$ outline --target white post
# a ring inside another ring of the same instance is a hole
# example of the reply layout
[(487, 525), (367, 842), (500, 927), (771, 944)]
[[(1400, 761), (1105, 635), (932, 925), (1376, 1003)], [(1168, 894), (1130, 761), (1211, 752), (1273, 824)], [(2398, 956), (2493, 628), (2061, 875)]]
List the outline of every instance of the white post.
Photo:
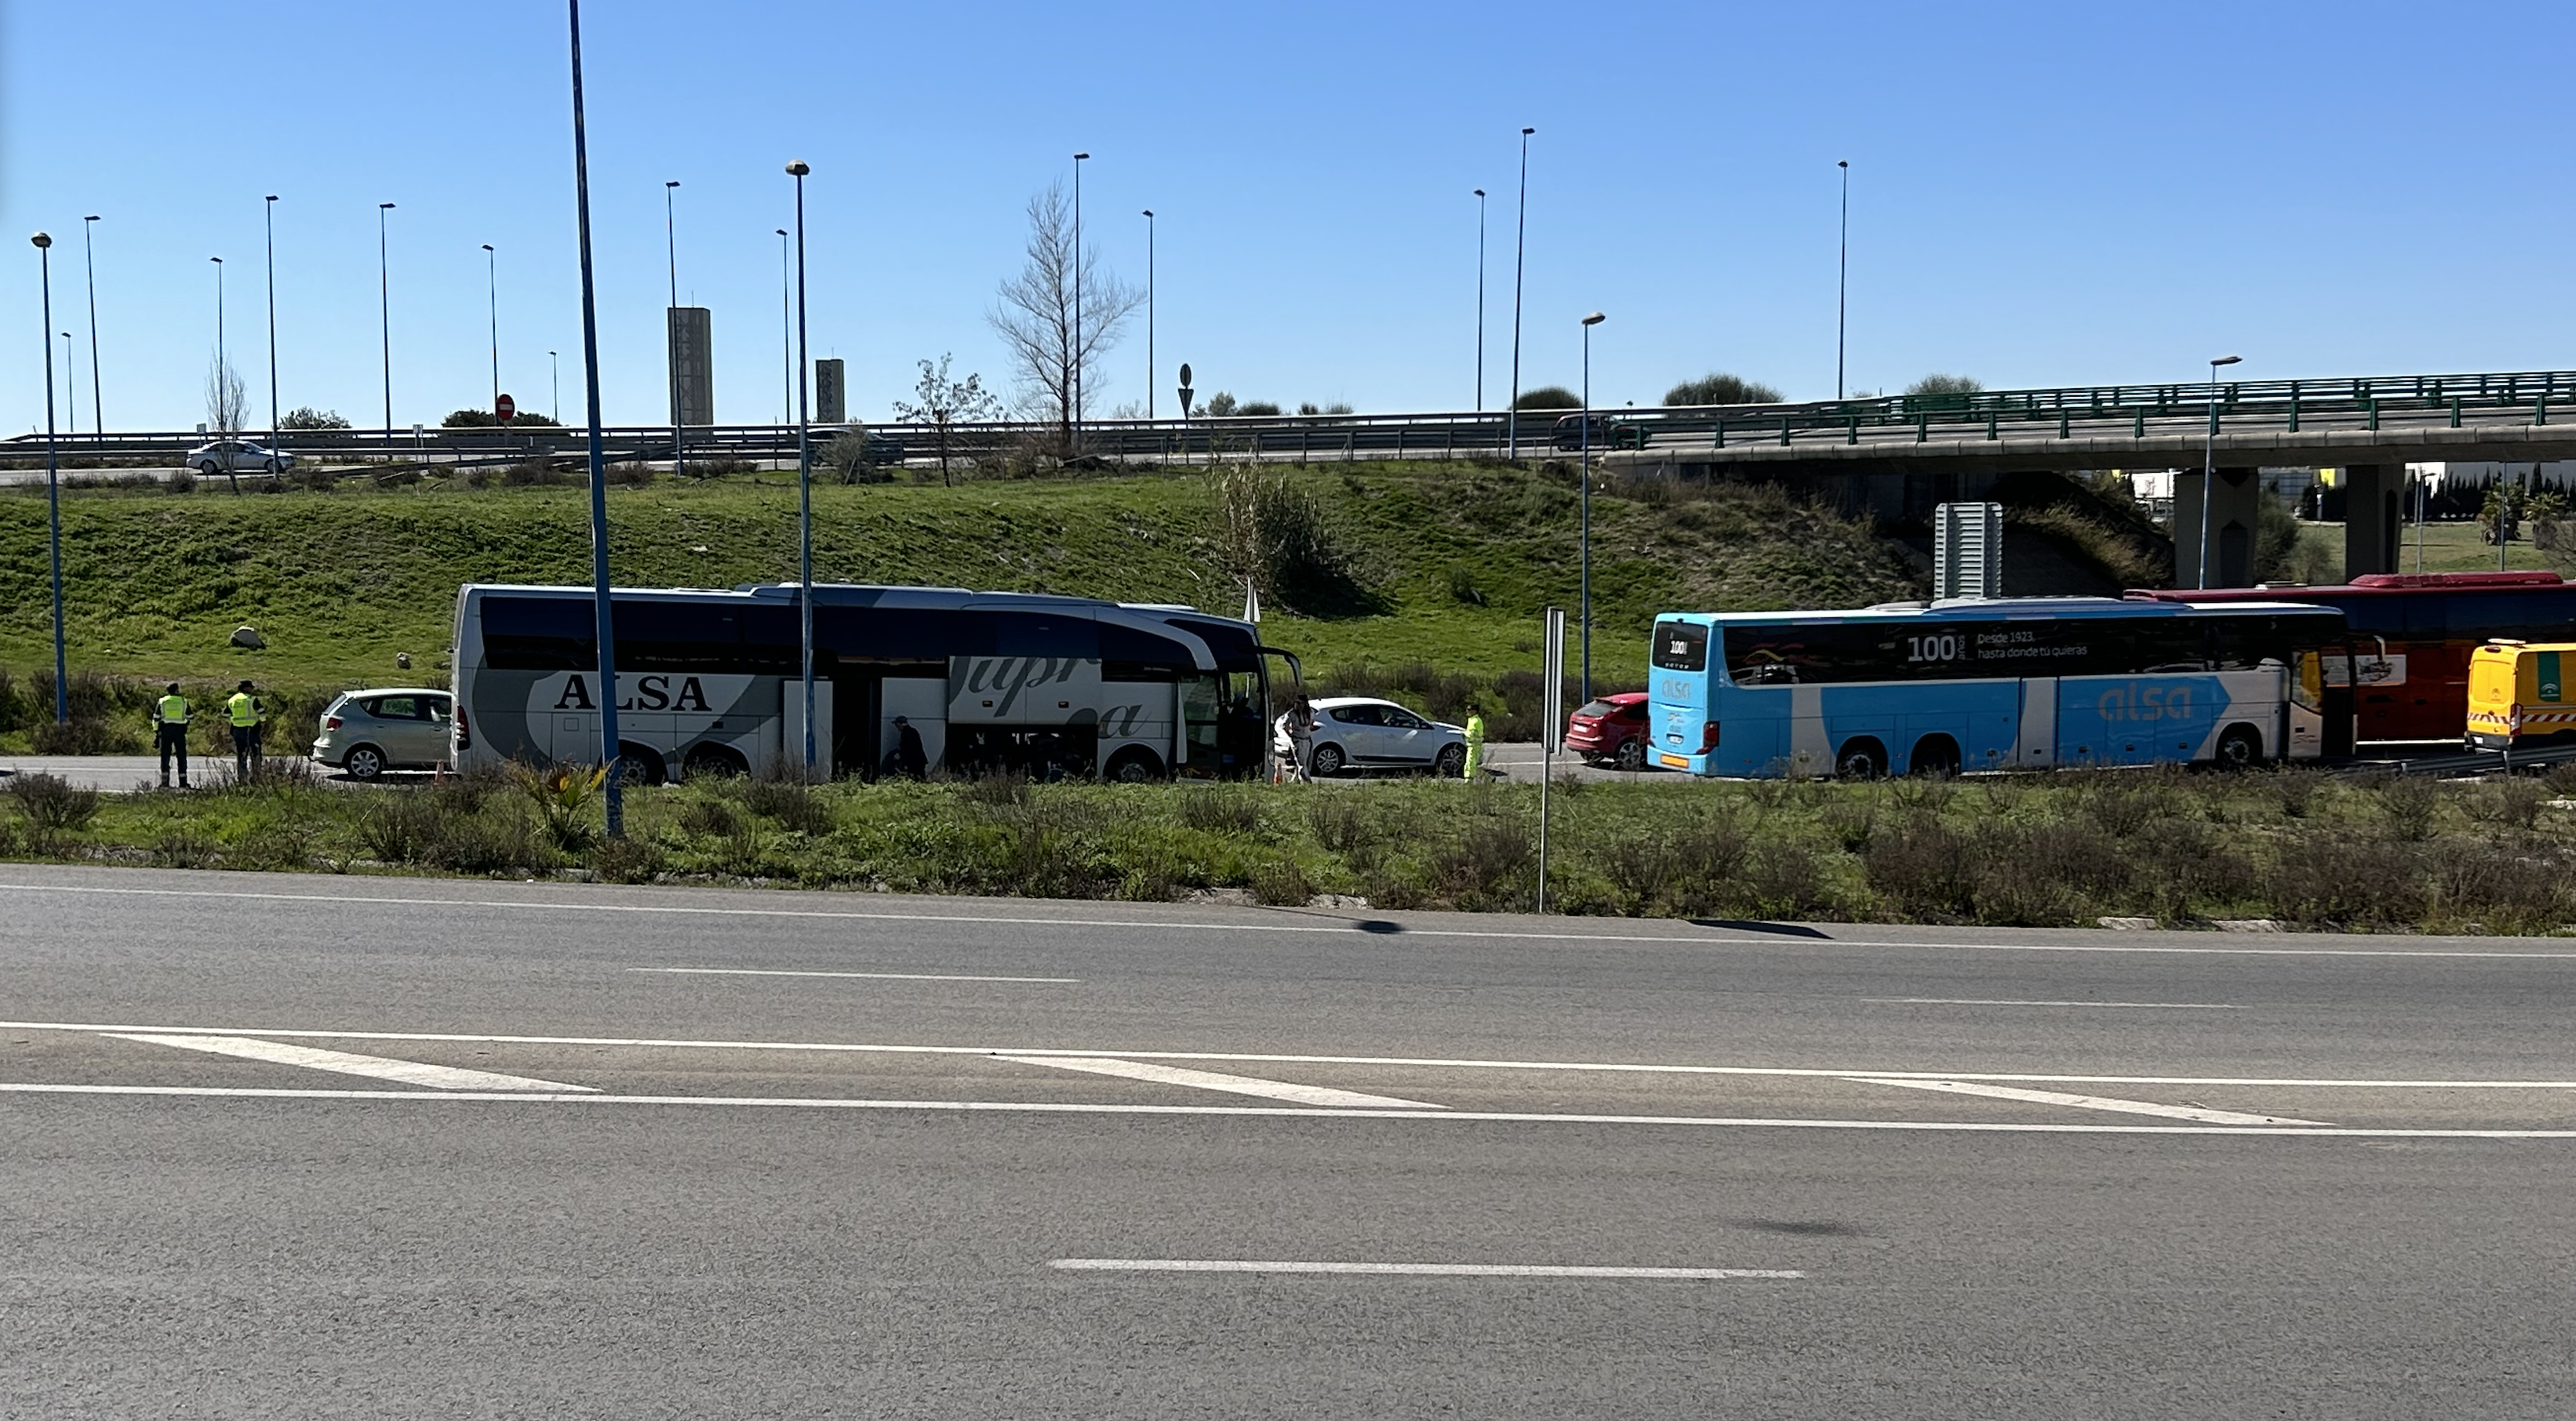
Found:
[(1542, 752), (1537, 882), (1534, 911), (1543, 914), (1546, 910), (1550, 781), (1553, 756), (1561, 746), (1563, 714), (1562, 697), (1565, 614), (1562, 608), (1551, 606), (1544, 609), (1543, 653)]

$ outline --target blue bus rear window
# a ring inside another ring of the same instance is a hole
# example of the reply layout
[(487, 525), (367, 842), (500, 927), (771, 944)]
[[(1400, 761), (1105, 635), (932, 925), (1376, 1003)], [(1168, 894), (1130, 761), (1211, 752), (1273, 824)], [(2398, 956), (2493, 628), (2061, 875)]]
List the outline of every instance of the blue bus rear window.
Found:
[(1654, 632), (1652, 663), (1658, 669), (1691, 672), (1704, 671), (1707, 663), (1708, 631), (1704, 626), (1686, 622), (1669, 621), (1657, 623)]

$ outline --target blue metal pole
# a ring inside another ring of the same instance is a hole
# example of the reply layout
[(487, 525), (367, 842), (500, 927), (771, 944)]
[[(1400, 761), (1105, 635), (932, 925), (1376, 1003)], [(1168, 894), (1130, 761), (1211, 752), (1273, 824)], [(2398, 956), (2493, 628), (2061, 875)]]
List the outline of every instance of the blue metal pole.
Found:
[(601, 762), (605, 767), (605, 831), (611, 839), (623, 837), (620, 748), (615, 677), (614, 620), (611, 591), (600, 380), (587, 171), (578, 0), (567, 0), (570, 32), (571, 82), (584, 353), (588, 403), (588, 461), (593, 547), (594, 620), (601, 721)]
[(55, 704), (57, 724), (68, 722), (68, 712), (59, 500), (59, 474), (51, 350), (53, 337), (50, 313), (50, 235), (38, 231), (31, 240), (40, 252), (40, 266), (46, 393), (49, 544), (55, 672)]
[[(798, 380), (800, 530), (800, 602), (805, 781), (812, 782), (817, 761), (812, 592), (810, 407), (806, 380)], [(798, 339), (800, 369), (810, 356), (807, 342), (803, 179), (811, 170), (802, 160), (789, 163), (787, 170), (796, 180), (796, 220)]]

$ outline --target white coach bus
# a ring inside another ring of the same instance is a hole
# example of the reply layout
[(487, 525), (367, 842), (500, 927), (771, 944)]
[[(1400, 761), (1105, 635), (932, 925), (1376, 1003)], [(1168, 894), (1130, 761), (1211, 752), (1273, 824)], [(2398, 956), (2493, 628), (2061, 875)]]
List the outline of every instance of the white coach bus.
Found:
[[(1260, 644), (1255, 624), (1178, 607), (942, 588), (818, 585), (813, 589), (818, 773), (873, 777), (893, 763), (899, 715), (920, 733), (929, 770), (1095, 776), (1115, 780), (1253, 777), (1263, 769), (1264, 730), (1273, 711), (1267, 658), (1280, 657), (1296, 680), (1296, 658)], [(730, 590), (620, 589), (612, 593), (617, 708), (624, 780), (649, 784), (701, 774), (793, 773), (804, 747), (799, 586), (760, 583)], [(453, 648), (453, 762), (459, 769), (519, 762), (598, 762), (602, 734), (593, 595), (590, 588), (479, 584), (459, 590)]]

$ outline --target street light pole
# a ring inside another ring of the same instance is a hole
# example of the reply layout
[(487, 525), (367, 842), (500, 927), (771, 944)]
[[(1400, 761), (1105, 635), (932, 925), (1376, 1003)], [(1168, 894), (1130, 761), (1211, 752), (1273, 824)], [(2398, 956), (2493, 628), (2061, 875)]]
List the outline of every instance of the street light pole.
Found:
[(1845, 358), (1847, 322), (1848, 218), (1849, 162), (1841, 159), (1837, 164), (1841, 174), (1841, 231), (1838, 272), (1837, 337), (1837, 400), (1843, 399), (1845, 391)]
[(213, 255), (209, 260), (216, 267), (218, 294), (218, 337), (215, 394), (216, 436), (221, 437), (235, 432), (231, 427), (236, 413), (230, 404), (230, 374), (226, 357), (223, 258)]
[[(67, 415), (66, 426), (68, 431), (76, 436), (77, 428), (76, 368), (71, 332), (66, 331), (58, 333), (65, 344), (64, 372), (66, 377), (64, 388)], [(50, 365), (48, 379), (50, 384)]]
[(1523, 276), (1525, 261), (1526, 205), (1528, 139), (1535, 131), (1534, 127), (1523, 127), (1522, 134), (1516, 245), (1511, 405), (1507, 413), (1507, 457), (1517, 460), (1517, 406), (1519, 391)]
[(487, 304), (490, 324), (492, 409), (497, 420), (499, 407), (499, 395), (497, 341), (497, 258), (493, 244), (486, 243), (481, 246), (487, 254)]
[(781, 239), (782, 275), (782, 427), (793, 420), (796, 385), (792, 326), (789, 233), (782, 228), (774, 231)]
[[(804, 381), (799, 380), (797, 393), (800, 523), (800, 601), (804, 746), (804, 781), (812, 782), (817, 759), (815, 712), (811, 498), (810, 408)], [(795, 179), (795, 224), (798, 362), (801, 368), (808, 357), (805, 287), (805, 261), (803, 183), (811, 167), (799, 159), (786, 165), (785, 171)]]
[(389, 267), (387, 255), (386, 220), (385, 214), (396, 207), (393, 202), (379, 203), (380, 233), (380, 329), (382, 333), (383, 386), (384, 390), (384, 427), (390, 440), (393, 425), (391, 405), (389, 310)]
[(1481, 414), (1483, 406), (1486, 304), (1487, 191), (1478, 187), (1473, 193), (1479, 200), (1475, 375), (1475, 410)]
[(101, 219), (97, 214), (84, 217), (84, 257), (88, 294), (89, 329), (93, 371), (93, 432), (103, 437), (103, 406), (100, 396), (99, 358), (92, 240), (93, 224)]
[(1580, 572), (1578, 617), (1581, 651), (1579, 691), (1582, 705), (1590, 703), (1589, 602), (1589, 495), (1592, 479), (1589, 463), (1589, 434), (1591, 426), (1589, 396), (1589, 344), (1592, 328), (1606, 319), (1604, 313), (1597, 311), (1582, 318), (1583, 353), (1581, 435), (1578, 473), (1580, 480), (1580, 521), (1579, 552)]
[(676, 179), (665, 183), (666, 209), (666, 237), (670, 290), (669, 308), (666, 314), (666, 362), (668, 366), (674, 443), (674, 479), (684, 476), (684, 435), (681, 401), (681, 379), (678, 361), (678, 332), (676, 271), (675, 190), (680, 184)]
[(65, 647), (59, 502), (59, 468), (52, 378), (50, 296), (50, 235), (39, 230), (30, 239), (39, 252), (46, 373), (47, 467), (50, 572), (53, 624), (55, 710), (58, 725), (69, 721)]
[(593, 597), (601, 737), (601, 763), (604, 768), (604, 827), (608, 839), (623, 838), (620, 744), (615, 679), (615, 625), (611, 589), (594, 278), (589, 207), (578, 0), (567, 0), (570, 35), (570, 66), (584, 353), (588, 418), (588, 469), (591, 511)]
[[(278, 199), (277, 195), (266, 195), (264, 199), (266, 242), (266, 263), (268, 350), (272, 413), (270, 447), (272, 455), (279, 453), (280, 409), (275, 320), (275, 279), (273, 225), (274, 204)], [(282, 467), (273, 460), (271, 468), (273, 484)]]
[(1155, 368), (1155, 251), (1154, 214), (1151, 209), (1144, 209), (1143, 216), (1147, 219), (1149, 256), (1148, 275), (1148, 420), (1153, 420), (1155, 411), (1155, 393), (1153, 372)]
[(1082, 278), (1083, 256), (1081, 240), (1081, 164), (1091, 156), (1086, 152), (1076, 152), (1074, 157), (1073, 250), (1073, 338), (1067, 377), (1070, 397), (1070, 419), (1073, 447), (1067, 451), (1069, 457), (1077, 457), (1081, 442), (1083, 418), (1082, 383)]
[(551, 391), (549, 411), (549, 417), (560, 427), (559, 392), (560, 388), (558, 351), (549, 350)]
[(2240, 355), (2229, 355), (2209, 360), (2211, 368), (2207, 433), (2205, 440), (2204, 481), (2202, 487), (2197, 587), (2205, 590), (2209, 585), (2211, 509), (2215, 493), (2214, 460), (2214, 441), (2218, 425), (2218, 369), (2241, 362)]

